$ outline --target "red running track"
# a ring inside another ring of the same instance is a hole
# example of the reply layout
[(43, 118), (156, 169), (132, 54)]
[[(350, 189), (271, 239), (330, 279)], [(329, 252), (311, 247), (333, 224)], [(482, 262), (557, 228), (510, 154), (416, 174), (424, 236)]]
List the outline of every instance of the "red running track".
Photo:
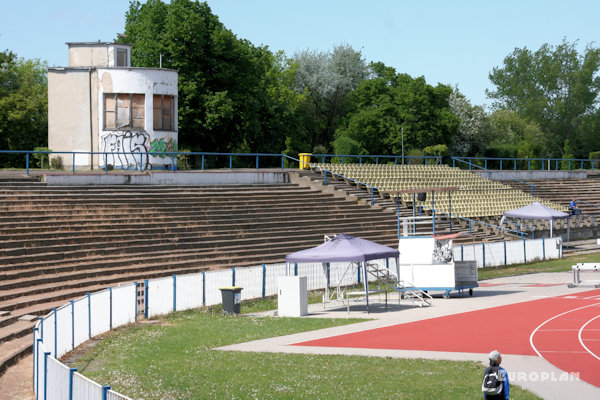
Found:
[(595, 386), (600, 387), (600, 376), (597, 372), (600, 368), (600, 289), (571, 295), (547, 298), (419, 321), (321, 339), (294, 344), (304, 346), (338, 347), (453, 352), (482, 353), (486, 354), (493, 349), (498, 349), (501, 353), (518, 355), (541, 356), (565, 372), (579, 373), (579, 378)]

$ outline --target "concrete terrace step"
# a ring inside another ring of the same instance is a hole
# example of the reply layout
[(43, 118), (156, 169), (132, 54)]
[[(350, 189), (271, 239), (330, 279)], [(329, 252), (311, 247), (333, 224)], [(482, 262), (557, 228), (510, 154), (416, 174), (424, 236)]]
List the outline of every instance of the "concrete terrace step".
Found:
[[(61, 245), (72, 249), (71, 245), (90, 246), (98, 244), (98, 248), (103, 248), (109, 246), (116, 246), (119, 241), (125, 246), (132, 241), (149, 244), (175, 241), (182, 242), (201, 240), (212, 242), (226, 240), (228, 241), (250, 239), (274, 240), (268, 236), (275, 236), (277, 240), (282, 240), (286, 237), (300, 235), (315, 235), (315, 226), (298, 222), (291, 231), (290, 224), (282, 226), (271, 227), (257, 226), (253, 229), (246, 229), (242, 231), (238, 229), (232, 229), (231, 225), (218, 229), (214, 227), (210, 232), (199, 230), (196, 226), (177, 229), (156, 228), (151, 230), (147, 228), (141, 229), (103, 230), (100, 236), (97, 231), (81, 232), (64, 232), (57, 238), (54, 231), (47, 233), (29, 233), (21, 235), (12, 235), (12, 239), (5, 239), (0, 245), (0, 255), (36, 254), (42, 248), (54, 247), (59, 250)], [(372, 227), (378, 229), (395, 226), (396, 220), (392, 217), (389, 219), (345, 221), (335, 220), (330, 222), (327, 229), (341, 233), (348, 230), (357, 231), (361, 228)]]
[[(148, 229), (159, 228), (169, 229), (172, 232), (180, 230), (204, 229), (209, 228), (220, 230), (227, 229), (231, 231), (250, 230), (264, 224), (269, 224), (270, 227), (277, 227), (286, 226), (289, 228), (296, 226), (319, 226), (327, 221), (336, 220), (342, 220), (349, 223), (358, 221), (362, 221), (367, 223), (377, 221), (382, 222), (390, 219), (390, 215), (379, 212), (380, 213), (369, 215), (369, 218), (365, 222), (365, 215), (360, 215), (354, 214), (340, 218), (335, 215), (308, 215), (300, 219), (291, 221), (275, 217), (261, 217), (257, 216), (248, 218), (242, 221), (235, 221), (235, 225), (232, 226), (232, 220), (223, 218), (207, 222), (209, 221), (182, 222), (185, 226), (172, 227), (171, 225), (162, 223), (148, 222), (138, 227), (138, 232)], [(20, 233), (27, 233), (34, 229), (41, 233), (52, 233), (56, 235), (60, 235), (66, 232), (100, 232), (105, 229), (112, 230), (121, 228), (126, 231), (131, 230), (131, 225), (126, 223), (106, 223), (98, 224), (84, 223), (72, 225), (40, 226), (18, 226), (18, 224), (0, 224), (0, 237), (5, 236), (7, 239), (14, 238)]]
[(125, 223), (152, 220), (167, 222), (182, 220), (206, 220), (239, 218), (249, 216), (259, 216), (263, 214), (267, 214), (272, 217), (278, 216), (287, 217), (294, 215), (321, 213), (335, 213), (343, 215), (349, 215), (364, 212), (360, 205), (352, 203), (342, 209), (337, 205), (319, 202), (313, 204), (283, 205), (269, 209), (251, 204), (246, 208), (222, 208), (211, 210), (204, 208), (187, 208), (183, 211), (176, 208), (163, 211), (151, 210), (145, 210), (141, 212), (131, 212), (124, 211), (117, 213), (111, 211), (79, 212), (68, 212), (48, 214), (40, 213), (24, 213), (12, 212), (10, 216), (0, 216), (0, 226), (10, 228), (17, 226), (29, 226), (42, 223), (46, 224), (53, 223), (63, 224), (67, 221), (74, 223), (89, 223), (97, 221), (103, 222), (110, 221), (117, 221)]
[[(46, 274), (92, 274), (94, 269), (99, 268), (94, 274), (98, 274), (110, 268), (117, 268), (126, 269), (128, 264), (135, 265), (143, 264), (149, 260), (162, 262), (170, 264), (177, 260), (190, 259), (197, 262), (208, 262), (213, 259), (216, 264), (226, 254), (225, 258), (231, 263), (254, 256), (279, 254), (282, 258), (293, 249), (303, 249), (307, 240), (303, 237), (294, 237), (282, 242), (266, 241), (255, 241), (244, 246), (236, 242), (223, 243), (219, 246), (208, 246), (204, 249), (194, 246), (190, 246), (183, 248), (173, 248), (155, 249), (151, 252), (152, 256), (148, 258), (149, 250), (142, 248), (135, 248), (129, 253), (116, 254), (112, 251), (90, 253), (79, 258), (73, 257), (68, 259), (60, 258), (55, 262), (46, 261), (48, 257), (41, 257), (39, 263), (29, 262), (22, 262), (0, 270), (2, 279), (0, 289), (20, 286), (29, 286), (36, 282), (35, 276), (41, 276), (40, 280), (48, 279)], [(368, 233), (362, 237), (385, 242), (396, 242), (396, 238), (390, 234), (385, 235)], [(307, 243), (321, 243), (322, 235)]]
[[(91, 236), (95, 241), (90, 242), (82, 239), (78, 241), (76, 237), (69, 243), (55, 241), (59, 244), (52, 244), (42, 240), (38, 240), (38, 246), (5, 248), (0, 253), (3, 257), (3, 263), (6, 268), (18, 262), (29, 262), (41, 257), (46, 261), (59, 260), (93, 255), (96, 250), (102, 252), (116, 252), (120, 254), (132, 253), (134, 248), (153, 251), (190, 248), (199, 249), (220, 248), (231, 244), (234, 239), (238, 246), (251, 246), (267, 242), (283, 242), (293, 239), (300, 239), (308, 235), (314, 234), (315, 230), (312, 226), (304, 226), (298, 225), (296, 231), (290, 233), (289, 228), (277, 231), (270, 229), (264, 229), (259, 226), (251, 231), (213, 231), (212, 235), (207, 237), (200, 234), (193, 234), (176, 236), (172, 235), (156, 238), (151, 235), (133, 235), (129, 237), (121, 235), (115, 236), (115, 240), (100, 241)], [(368, 227), (380, 230), (384, 229), (390, 232), (394, 232), (395, 224), (391, 221), (364, 221), (356, 220), (355, 223), (340, 223), (332, 220), (327, 228), (331, 230), (361, 233), (359, 229)]]
[(6, 369), (17, 362), (22, 357), (32, 352), (33, 344), (32, 336), (24, 336), (19, 338), (0, 344), (0, 374), (3, 374)]

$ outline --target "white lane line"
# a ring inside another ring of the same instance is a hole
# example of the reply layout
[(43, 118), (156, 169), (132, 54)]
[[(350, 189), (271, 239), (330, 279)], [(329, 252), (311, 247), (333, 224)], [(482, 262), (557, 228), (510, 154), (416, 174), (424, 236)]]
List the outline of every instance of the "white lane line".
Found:
[(552, 317), (543, 322), (535, 328), (533, 332), (531, 333), (529, 341), (530, 341), (530, 345), (536, 353), (540, 358), (544, 359), (544, 358), (538, 350), (533, 343), (533, 338), (535, 334), (542, 326), (551, 321), (566, 314), (583, 309), (599, 305), (600, 303), (595, 303), (588, 305), (584, 306), (563, 312)]
[(578, 335), (579, 340), (580, 344), (584, 347), (585, 350), (597, 359), (600, 360), (600, 357), (592, 352), (584, 343), (582, 337), (582, 332), (587, 325), (596, 319), (600, 318), (600, 315), (597, 316), (587, 321), (580, 329)]

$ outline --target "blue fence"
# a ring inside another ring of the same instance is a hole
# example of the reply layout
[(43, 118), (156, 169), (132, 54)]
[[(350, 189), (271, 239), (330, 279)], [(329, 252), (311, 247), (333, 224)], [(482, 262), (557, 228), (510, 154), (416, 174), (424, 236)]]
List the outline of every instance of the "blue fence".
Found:
[[(452, 157), (452, 166), (456, 168), (455, 161), (463, 161), (469, 166), (469, 170), (473, 166), (483, 167), (485, 169), (512, 170), (589, 170), (594, 171), (600, 161), (600, 159), (573, 159), (551, 158), (506, 158), (484, 157)], [(459, 163), (458, 167), (462, 167)]]

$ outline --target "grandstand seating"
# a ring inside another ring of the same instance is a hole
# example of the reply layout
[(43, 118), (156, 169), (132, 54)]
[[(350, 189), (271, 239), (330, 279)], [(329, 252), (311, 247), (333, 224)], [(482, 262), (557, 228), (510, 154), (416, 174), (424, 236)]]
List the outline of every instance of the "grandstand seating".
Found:
[[(538, 180), (531, 182), (535, 185), (534, 192), (535, 195), (547, 201), (567, 206), (573, 197), (579, 200), (578, 206), (582, 211), (584, 216), (595, 215), (600, 215), (600, 174), (588, 172), (586, 179), (552, 179)], [(529, 186), (516, 181), (505, 181), (504, 183), (518, 190), (525, 191), (529, 191)]]
[(0, 372), (9, 361), (31, 349), (30, 333), (35, 318), (72, 299), (120, 283), (205, 270), (283, 262), (286, 254), (322, 243), (324, 234), (345, 233), (358, 236), (391, 246), (397, 246), (397, 224), (392, 214), (316, 190), (294, 184), (233, 186), (108, 186), (56, 187), (29, 180), (18, 182), (11, 180), (0, 183), (0, 339)]
[[(447, 192), (429, 193), (426, 201), (416, 201), (416, 205), (430, 211), (434, 206), (436, 212), (451, 213), (458, 216), (479, 219), (499, 216), (507, 210), (523, 207), (535, 201), (539, 201), (553, 208), (563, 211), (568, 211), (566, 206), (532, 196), (503, 183), (483, 178), (474, 173), (445, 165), (414, 165), (380, 164), (315, 164), (314, 166), (377, 188), (380, 194), (394, 198), (398, 195), (392, 192), (413, 189), (421, 189), (424, 193), (436, 188), (449, 187), (458, 187), (457, 191)], [(405, 204), (413, 202), (413, 195), (408, 193), (402, 193), (401, 201)]]

